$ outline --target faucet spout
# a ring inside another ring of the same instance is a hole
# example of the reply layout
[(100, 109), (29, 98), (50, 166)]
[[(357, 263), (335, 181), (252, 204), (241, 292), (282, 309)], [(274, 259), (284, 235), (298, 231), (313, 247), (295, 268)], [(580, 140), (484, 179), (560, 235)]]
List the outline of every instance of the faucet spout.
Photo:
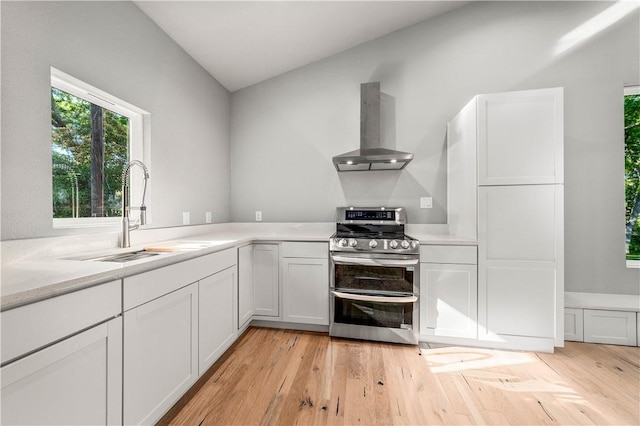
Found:
[[(132, 160), (127, 164), (123, 170), (122, 177), (122, 230), (121, 247), (130, 247), (130, 231), (137, 229), (142, 225), (146, 225), (146, 209), (145, 202), (147, 183), (149, 176), (148, 170), (145, 164), (138, 160)], [(129, 211), (133, 208), (129, 206), (129, 198), (130, 186), (129, 179), (132, 166), (139, 166), (143, 171), (144, 181), (143, 194), (141, 204), (138, 208), (140, 211), (140, 215), (138, 223), (130, 226)]]

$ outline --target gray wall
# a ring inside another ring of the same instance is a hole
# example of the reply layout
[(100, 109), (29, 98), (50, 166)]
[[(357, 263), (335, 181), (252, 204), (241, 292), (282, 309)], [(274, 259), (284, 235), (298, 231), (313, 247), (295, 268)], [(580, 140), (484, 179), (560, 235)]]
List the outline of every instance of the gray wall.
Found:
[(182, 225), (182, 211), (190, 211), (192, 224), (205, 222), (205, 211), (213, 211), (215, 222), (229, 221), (229, 93), (208, 74), (131, 2), (18, 2), (2, 1), (1, 53), (2, 67), (2, 240), (48, 236), (62, 232), (52, 229), (50, 107), (50, 65), (151, 113), (151, 192), (148, 204), (154, 227)]
[[(264, 221), (332, 221), (335, 206), (345, 204), (406, 205), (412, 223), (445, 223), (446, 214), (445, 124), (474, 94), (559, 86), (565, 87), (565, 144), (566, 290), (640, 294), (640, 270), (625, 269), (622, 112), (622, 85), (640, 82), (638, 11), (559, 53), (559, 40), (615, 3), (611, 2), (513, 2), (475, 3), (233, 94), (229, 113), (229, 94), (130, 2), (15, 2), (1, 1), (2, 82), (1, 177), (2, 240), (56, 235), (51, 223), (49, 66), (55, 67), (152, 113), (151, 200), (154, 227), (180, 225), (182, 211), (191, 211), (192, 223), (204, 223), (204, 211), (214, 211), (214, 221), (253, 221), (255, 209), (263, 211)], [(330, 157), (357, 148), (359, 139), (359, 83), (381, 80), (382, 90), (395, 100), (395, 125), (387, 142), (401, 150), (413, 152), (416, 158), (404, 171), (337, 174)], [(419, 196), (434, 196), (434, 209), (423, 210), (417, 208)]]
[[(444, 150), (446, 123), (476, 94), (560, 86), (565, 88), (565, 199), (566, 291), (574, 291), (640, 294), (640, 270), (626, 269), (624, 257), (624, 196), (622, 108), (623, 84), (640, 82), (639, 29), (638, 10), (588, 37), (584, 31), (567, 44), (565, 36), (586, 22), (602, 23), (601, 14), (616, 2), (498, 2), (472, 4), (232, 94), (231, 107), (231, 216), (234, 221), (253, 221), (255, 210), (262, 210), (264, 221), (332, 221), (335, 207), (346, 204), (407, 206), (410, 223), (442, 223), (446, 221), (446, 164)], [(415, 153), (415, 160), (400, 172), (336, 173), (330, 157), (359, 147), (359, 84), (368, 81), (380, 81), (382, 91), (395, 98), (395, 148)], [(433, 196), (433, 210), (419, 210), (419, 196)]]

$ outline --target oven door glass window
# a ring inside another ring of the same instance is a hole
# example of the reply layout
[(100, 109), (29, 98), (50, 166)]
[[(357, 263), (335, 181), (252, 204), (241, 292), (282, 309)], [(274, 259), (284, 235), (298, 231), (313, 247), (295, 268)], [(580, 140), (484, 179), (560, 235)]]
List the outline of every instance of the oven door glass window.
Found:
[(413, 268), (407, 267), (370, 266), (337, 264), (335, 267), (335, 288), (361, 290), (381, 291), (413, 293)]
[(414, 303), (375, 302), (355, 300), (333, 296), (334, 302), (334, 323), (380, 327), (413, 330), (413, 319)]

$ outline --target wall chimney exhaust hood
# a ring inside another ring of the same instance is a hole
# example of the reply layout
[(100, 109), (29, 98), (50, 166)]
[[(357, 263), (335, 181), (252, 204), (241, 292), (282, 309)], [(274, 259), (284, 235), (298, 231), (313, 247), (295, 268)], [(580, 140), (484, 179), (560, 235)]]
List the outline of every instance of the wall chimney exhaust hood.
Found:
[(381, 99), (379, 82), (361, 83), (360, 142), (360, 149), (349, 152), (333, 157), (333, 162), (338, 172), (351, 171), (390, 170), (399, 170), (405, 167), (413, 158), (413, 154), (384, 148), (381, 145)]

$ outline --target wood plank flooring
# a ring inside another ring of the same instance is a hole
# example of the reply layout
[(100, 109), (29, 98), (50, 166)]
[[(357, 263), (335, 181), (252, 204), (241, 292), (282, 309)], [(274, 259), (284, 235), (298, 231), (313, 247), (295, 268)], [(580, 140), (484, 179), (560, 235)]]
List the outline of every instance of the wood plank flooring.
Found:
[(402, 425), (480, 424), (521, 425), (557, 424), (640, 425), (640, 348), (567, 342), (565, 348), (556, 350), (555, 355), (458, 347), (429, 348), (331, 338), (326, 334), (251, 327), (236, 343), (158, 424), (165, 425)]

